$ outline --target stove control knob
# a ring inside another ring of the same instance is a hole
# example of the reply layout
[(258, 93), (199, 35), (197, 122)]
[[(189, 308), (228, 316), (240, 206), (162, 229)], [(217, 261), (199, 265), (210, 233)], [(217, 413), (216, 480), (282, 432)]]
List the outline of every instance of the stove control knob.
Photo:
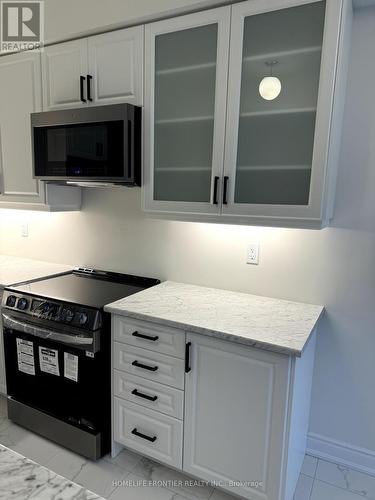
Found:
[(27, 309), (28, 305), (28, 300), (24, 298), (22, 298), (18, 300), (17, 307), (18, 309), (23, 310)]
[(70, 309), (63, 309), (61, 315), (62, 320), (67, 322), (71, 322), (72, 321), (74, 316), (74, 312)]
[(51, 303), (45, 302), (42, 307), (42, 312), (49, 318), (50, 318), (56, 315), (58, 309), (57, 306)]
[(6, 301), (6, 305), (9, 307), (14, 307), (16, 303), (16, 297), (14, 295), (10, 295), (10, 297), (9, 295)]
[(42, 313), (47, 314), (50, 312), (52, 306), (53, 305), (47, 302), (45, 302), (44, 304), (43, 302), (42, 309)]
[(88, 315), (87, 314), (83, 312), (79, 312), (78, 314), (77, 312), (76, 318), (77, 322), (81, 325), (82, 325), (86, 324), (88, 319)]

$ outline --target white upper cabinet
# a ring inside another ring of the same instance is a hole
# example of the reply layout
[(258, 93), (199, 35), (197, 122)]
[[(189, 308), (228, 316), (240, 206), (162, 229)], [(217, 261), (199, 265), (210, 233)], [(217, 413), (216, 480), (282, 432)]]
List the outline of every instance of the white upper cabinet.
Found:
[(126, 29), (61, 44), (53, 45), (45, 48), (42, 57), (43, 89), (43, 110), (49, 110), (115, 103), (127, 102), (137, 105), (142, 105), (143, 101), (143, 25), (138, 27)]
[(137, 27), (121, 30), (88, 38), (88, 48), (89, 74), (92, 78), (92, 99), (95, 104), (107, 104), (126, 102), (138, 105), (143, 105), (143, 25)]
[(46, 47), (42, 54), (43, 94), (43, 110), (71, 108), (84, 105), (83, 100), (85, 91), (85, 80), (88, 72), (87, 59), (87, 39), (83, 39)]
[(146, 210), (174, 212), (196, 212), (218, 214), (220, 210), (219, 197), (224, 153), (225, 119), (229, 41), (230, 7), (225, 7), (150, 24), (145, 27), (145, 65), (144, 154), (145, 158), (144, 181), (144, 206)]
[(23, 52), (18, 54), (8, 55), (0, 58), (0, 80), (1, 84), (0, 101), (0, 170), (1, 174), (0, 195), (0, 208), (15, 208), (45, 210), (75, 210), (80, 208), (80, 192), (79, 188), (60, 186), (47, 186), (42, 182), (33, 179), (30, 114), (41, 110), (41, 79), (40, 54), (32, 52)]
[[(232, 32), (229, 74), (226, 147), (224, 178), (227, 193), (223, 200), (223, 214), (246, 215), (262, 218), (291, 219), (303, 219), (320, 224), (324, 217), (324, 199), (327, 170), (336, 166), (329, 164), (329, 153), (335, 83), (343, 2), (339, 0), (309, 2), (270, 0), (254, 0), (232, 6)], [(271, 95), (261, 95), (260, 83), (270, 84)], [(281, 84), (280, 93), (276, 96), (277, 84)], [(271, 81), (270, 77), (279, 79)]]
[[(168, 217), (198, 220), (320, 228), (327, 224), (332, 216), (346, 78), (347, 60), (349, 52), (351, 12), (351, 0), (251, 0), (231, 6), (230, 45), (227, 26), (229, 7), (146, 26), (145, 131), (145, 160), (144, 209)], [(217, 30), (217, 59), (209, 51), (215, 35), (211, 32), (215, 15)], [(177, 68), (190, 55), (183, 72)], [(230, 46), (229, 63), (226, 52)], [(189, 33), (196, 44), (187, 38)]]

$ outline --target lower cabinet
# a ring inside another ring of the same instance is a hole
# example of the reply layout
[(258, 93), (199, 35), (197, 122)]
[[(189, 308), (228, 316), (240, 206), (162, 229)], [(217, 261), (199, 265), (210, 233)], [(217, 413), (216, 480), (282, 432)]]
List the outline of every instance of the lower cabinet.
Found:
[[(281, 481), (284, 439), (290, 363), (288, 357), (194, 334), (187, 334), (187, 341), (191, 341), (190, 366), (191, 370), (186, 376), (185, 398), (184, 457), (183, 470), (206, 480), (215, 482), (220, 486), (232, 492), (253, 499), (277, 499)], [(240, 482), (237, 487), (229, 484), (236, 481)]]
[[(119, 339), (125, 329), (129, 334), (121, 338), (131, 343), (113, 342), (113, 449), (114, 456), (124, 446), (172, 467), (179, 469), (196, 478), (207, 481), (228, 492), (250, 500), (292, 500), (304, 457), (309, 420), (310, 398), (315, 348), (315, 335), (313, 334), (301, 358), (254, 348), (224, 340), (174, 329), (173, 334), (186, 340), (186, 354), (178, 350), (178, 358), (157, 353), (159, 337), (164, 350), (163, 326), (154, 323), (137, 325), (123, 317), (113, 319), (113, 338)], [(141, 326), (145, 332), (149, 327), (158, 339), (149, 349), (132, 346), (132, 332), (138, 333)], [(168, 366), (173, 367), (167, 378), (162, 374)], [(162, 377), (156, 378), (160, 368)], [(185, 370), (184, 383), (180, 381)]]
[(132, 403), (115, 398), (114, 409), (115, 407), (115, 419), (114, 423), (116, 436), (119, 442), (137, 451), (171, 466), (178, 468), (182, 468), (182, 453), (183, 425), (182, 421)]

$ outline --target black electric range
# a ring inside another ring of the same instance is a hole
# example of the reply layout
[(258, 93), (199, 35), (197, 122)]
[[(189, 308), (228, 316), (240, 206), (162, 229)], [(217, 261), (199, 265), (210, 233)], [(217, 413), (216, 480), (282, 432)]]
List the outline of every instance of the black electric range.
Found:
[(158, 284), (160, 280), (82, 268), (78, 268), (73, 271), (26, 282), (5, 288), (2, 303), (3, 333), (8, 397), (8, 416), (14, 422), (91, 459), (97, 459), (109, 452), (111, 436), (110, 344), (111, 322), (110, 315), (102, 309), (107, 304)]

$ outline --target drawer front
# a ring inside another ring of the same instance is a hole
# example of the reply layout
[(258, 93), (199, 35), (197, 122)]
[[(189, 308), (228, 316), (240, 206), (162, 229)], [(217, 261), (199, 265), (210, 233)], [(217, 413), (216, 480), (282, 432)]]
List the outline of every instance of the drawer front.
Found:
[(148, 408), (175, 417), (179, 419), (183, 419), (183, 399), (184, 395), (183, 391), (164, 385), (133, 375), (115, 370), (114, 373), (114, 394), (119, 397)]
[(169, 355), (184, 358), (185, 354), (185, 332), (177, 329), (165, 327), (146, 322), (129, 320), (128, 318), (119, 316), (114, 316), (114, 339), (134, 346), (152, 350)]
[(158, 460), (168, 465), (178, 468), (182, 468), (182, 451), (183, 429), (182, 421), (176, 419), (118, 398), (115, 398), (114, 407), (114, 440), (142, 454)]
[(114, 368), (154, 381), (180, 389), (184, 389), (184, 361), (180, 359), (144, 349), (116, 342), (114, 344)]

